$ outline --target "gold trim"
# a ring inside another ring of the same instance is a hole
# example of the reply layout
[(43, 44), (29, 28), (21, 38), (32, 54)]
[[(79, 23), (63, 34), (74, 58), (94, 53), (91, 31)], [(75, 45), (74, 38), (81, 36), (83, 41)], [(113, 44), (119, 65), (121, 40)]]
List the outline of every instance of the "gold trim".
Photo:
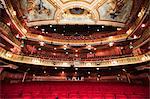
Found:
[[(13, 62), (23, 63), (30, 64), (45, 66), (49, 66), (62, 67), (71, 67), (69, 66), (75, 62), (73, 61), (66, 61), (54, 60), (42, 59), (33, 57), (18, 55), (12, 53), (0, 47), (0, 57)], [(114, 59), (101, 61), (81, 61), (78, 66), (74, 66), (77, 67), (101, 67), (116, 66), (124, 65), (133, 64), (145, 62), (150, 61), (150, 50), (148, 53), (141, 55), (129, 57), (121, 58)], [(52, 64), (55, 62), (57, 64)], [(99, 65), (96, 64), (99, 63)]]
[(115, 42), (121, 41), (126, 39), (123, 38), (127, 36), (127, 34), (120, 35), (114, 36), (113, 37), (113, 38), (110, 38), (109, 37), (105, 38), (98, 39), (88, 40), (70, 40), (58, 39), (60, 38), (57, 39), (49, 37), (43, 36), (40, 35), (40, 36), (36, 34), (34, 34), (28, 33), (27, 36), (30, 40), (34, 40), (37, 39), (41, 41), (50, 42), (55, 43), (53, 44), (58, 44), (65, 45), (63, 44), (76, 45), (83, 45), (87, 44), (88, 46), (88, 44), (93, 45), (104, 44), (112, 41), (112, 39), (113, 39), (114, 43)]
[(0, 23), (0, 30), (2, 33), (0, 35), (1, 37), (14, 46), (20, 49), (21, 49), (20, 46), (21, 44), (15, 37), (11, 32), (10, 28), (5, 24), (1, 22)]
[[(80, 2), (84, 2), (89, 4), (93, 4), (91, 3), (95, 2), (95, 0), (91, 0), (90, 2), (84, 0), (80, 0)], [(68, 3), (73, 1), (77, 1), (75, 0), (69, 0), (64, 2), (63, 0), (60, 0), (63, 4)]]

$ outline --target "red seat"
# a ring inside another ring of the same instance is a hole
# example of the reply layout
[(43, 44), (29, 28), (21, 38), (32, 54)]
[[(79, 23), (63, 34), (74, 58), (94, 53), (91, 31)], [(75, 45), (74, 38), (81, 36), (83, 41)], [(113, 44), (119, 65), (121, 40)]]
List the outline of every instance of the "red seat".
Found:
[(127, 96), (123, 95), (116, 95), (116, 99), (127, 99)]
[(105, 99), (114, 99), (116, 97), (112, 94), (105, 94)]

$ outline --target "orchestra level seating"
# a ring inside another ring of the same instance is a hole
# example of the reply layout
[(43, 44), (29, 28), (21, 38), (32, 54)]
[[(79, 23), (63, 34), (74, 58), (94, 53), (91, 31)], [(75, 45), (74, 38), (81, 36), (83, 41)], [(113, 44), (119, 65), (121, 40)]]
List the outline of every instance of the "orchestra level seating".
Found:
[(69, 81), (63, 81), (59, 82), (33, 82), (19, 83), (11, 84), (5, 83), (1, 83), (1, 91), (0, 95), (1, 99), (149, 99), (149, 87), (147, 86), (130, 84), (126, 83), (111, 83), (93, 82), (85, 82), (75, 81), (77, 82)]

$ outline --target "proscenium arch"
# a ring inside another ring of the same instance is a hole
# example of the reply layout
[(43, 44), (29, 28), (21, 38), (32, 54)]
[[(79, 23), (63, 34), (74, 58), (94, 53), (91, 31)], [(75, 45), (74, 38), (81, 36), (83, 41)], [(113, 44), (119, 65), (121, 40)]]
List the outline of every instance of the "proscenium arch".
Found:
[(65, 10), (69, 10), (68, 9), (76, 7), (85, 9), (85, 10), (89, 11), (92, 16), (93, 20), (98, 21), (99, 21), (99, 16), (100, 16), (98, 12), (96, 11), (98, 10), (94, 10), (91, 6), (91, 5), (84, 2), (79, 1), (75, 1), (73, 2), (69, 2), (65, 4), (63, 4), (61, 8), (63, 9), (58, 9), (55, 14), (54, 19), (57, 20), (59, 19), (57, 18), (60, 18)]

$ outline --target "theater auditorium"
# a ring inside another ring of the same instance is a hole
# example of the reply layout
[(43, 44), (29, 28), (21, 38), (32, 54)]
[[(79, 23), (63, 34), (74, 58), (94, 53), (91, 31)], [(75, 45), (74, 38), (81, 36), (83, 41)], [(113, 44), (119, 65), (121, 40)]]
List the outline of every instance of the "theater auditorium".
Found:
[(0, 99), (150, 99), (150, 24), (150, 0), (0, 0)]

